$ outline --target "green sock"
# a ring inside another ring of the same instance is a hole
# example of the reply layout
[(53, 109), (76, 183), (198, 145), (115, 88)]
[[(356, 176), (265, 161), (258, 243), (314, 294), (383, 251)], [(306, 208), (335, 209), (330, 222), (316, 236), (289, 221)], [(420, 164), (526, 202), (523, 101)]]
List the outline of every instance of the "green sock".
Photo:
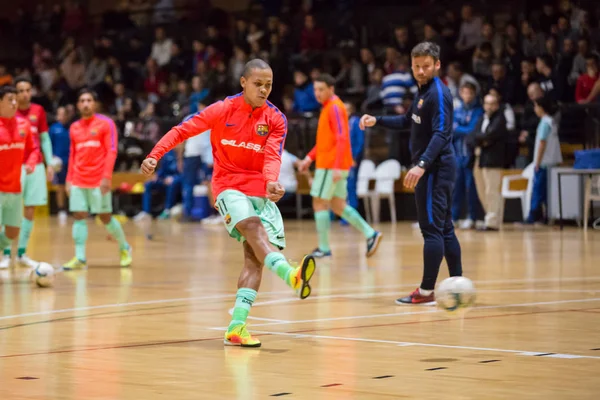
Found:
[(294, 269), (290, 266), (285, 257), (282, 253), (272, 252), (265, 257), (264, 264), (270, 270), (276, 273), (281, 279), (285, 281), (288, 286), (292, 286), (289, 278)]
[(75, 243), (75, 254), (76, 258), (83, 262), (87, 261), (86, 260), (86, 243), (88, 236), (88, 229), (86, 220), (75, 220), (73, 224), (72, 231), (72, 236)]
[(357, 210), (352, 207), (347, 205), (344, 210), (341, 217), (348, 222), (354, 227), (360, 231), (364, 234), (365, 238), (369, 239), (375, 234), (375, 230), (364, 220)]
[(330, 211), (318, 211), (314, 213), (314, 215), (318, 236), (318, 243), (320, 251), (328, 252), (330, 251), (329, 238), (329, 233), (331, 222), (330, 215)]
[(126, 240), (124, 232), (120, 223), (112, 216), (109, 223), (105, 225), (107, 230), (113, 238), (117, 240), (120, 249), (123, 250), (128, 249), (129, 245)]
[(252, 305), (255, 300), (257, 295), (257, 291), (249, 288), (240, 288), (237, 292), (235, 305), (233, 312), (232, 319), (229, 325), (228, 330), (230, 330), (234, 327), (245, 323)]
[(26, 250), (33, 226), (33, 221), (23, 217), (21, 224), (18, 245), (18, 257), (20, 257), (26, 253)]
[(12, 240), (7, 237), (4, 233), (0, 231), (0, 248), (4, 248), (4, 255), (6, 255), (10, 256)]

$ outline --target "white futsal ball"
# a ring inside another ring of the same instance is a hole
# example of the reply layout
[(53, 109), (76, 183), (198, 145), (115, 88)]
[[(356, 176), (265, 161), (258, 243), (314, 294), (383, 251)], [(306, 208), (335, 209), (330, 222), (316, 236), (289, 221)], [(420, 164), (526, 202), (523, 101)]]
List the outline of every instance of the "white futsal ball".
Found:
[(63, 166), (63, 162), (62, 159), (56, 156), (55, 156), (52, 158), (51, 165), (56, 173), (60, 172), (61, 171)]
[(54, 276), (55, 272), (53, 267), (49, 264), (45, 262), (40, 262), (37, 266), (31, 273), (31, 277), (38, 287), (51, 287), (54, 281)]
[(435, 292), (436, 302), (438, 307), (448, 312), (454, 312), (468, 308), (474, 304), (476, 296), (475, 288), (472, 281), (465, 277), (460, 276), (456, 277), (450, 277), (442, 281)]

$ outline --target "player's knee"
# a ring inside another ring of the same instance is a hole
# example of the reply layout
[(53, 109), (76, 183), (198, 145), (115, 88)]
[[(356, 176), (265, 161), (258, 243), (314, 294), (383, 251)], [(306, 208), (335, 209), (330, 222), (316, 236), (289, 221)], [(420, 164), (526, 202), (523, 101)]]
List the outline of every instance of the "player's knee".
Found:
[(24, 214), (23, 214), (26, 219), (31, 220), (33, 219), (35, 211), (35, 207), (33, 206), (28, 206), (24, 207)]
[(82, 220), (87, 218), (88, 214), (87, 212), (74, 212), (73, 214), (73, 218), (76, 220)]
[(252, 218), (247, 218), (241, 221), (236, 224), (236, 229), (245, 237), (263, 227), (261, 222), (258, 217), (250, 217)]
[(329, 210), (330, 204), (328, 200), (323, 199), (314, 197), (313, 200), (313, 210), (316, 211), (324, 211)]
[(106, 224), (110, 223), (110, 222), (112, 218), (112, 214), (108, 213), (110, 214), (99, 214), (99, 217), (103, 224), (104, 222), (105, 226)]
[(17, 227), (9, 226), (5, 226), (4, 228), (4, 232), (6, 237), (11, 240), (14, 240), (18, 238), (19, 234), (19, 228)]

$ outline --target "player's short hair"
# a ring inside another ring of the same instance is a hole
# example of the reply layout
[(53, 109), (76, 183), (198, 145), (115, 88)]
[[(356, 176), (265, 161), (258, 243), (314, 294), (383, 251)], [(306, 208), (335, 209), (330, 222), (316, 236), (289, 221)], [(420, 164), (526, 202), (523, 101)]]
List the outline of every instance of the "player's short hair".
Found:
[(460, 90), (461, 89), (465, 88), (470, 90), (474, 92), (476, 92), (476, 87), (472, 82), (466, 81), (460, 86)]
[(244, 67), (242, 75), (243, 77), (248, 78), (254, 69), (264, 70), (271, 69), (270, 65), (266, 62), (264, 60), (260, 59), (256, 58), (258, 59), (253, 59), (247, 62)]
[(25, 82), (28, 83), (32, 86), (33, 86), (33, 84), (31, 80), (25, 77), (18, 77), (14, 82), (15, 89), (19, 83)]
[(3, 100), (5, 96), (5, 95), (10, 93), (15, 94), (17, 93), (16, 88), (12, 85), (3, 85), (1, 86), (0, 87), (0, 100)]
[(436, 44), (432, 42), (421, 42), (414, 47), (411, 52), (411, 56), (412, 58), (425, 56), (429, 56), (433, 58), (437, 62), (440, 58), (440, 47)]
[(558, 110), (558, 107), (556, 103), (553, 99), (548, 96), (544, 96), (534, 101), (535, 105), (536, 105), (542, 108), (546, 114), (550, 115), (554, 115)]
[(335, 85), (335, 78), (333, 78), (330, 74), (324, 73), (322, 74), (320, 74), (315, 80), (315, 82), (321, 82), (325, 83), (328, 87), (334, 87)]
[(89, 88), (83, 88), (79, 90), (77, 97), (77, 101), (79, 101), (80, 97), (85, 94), (90, 94), (95, 102), (96, 101), (98, 100), (98, 96), (96, 92), (93, 90)]

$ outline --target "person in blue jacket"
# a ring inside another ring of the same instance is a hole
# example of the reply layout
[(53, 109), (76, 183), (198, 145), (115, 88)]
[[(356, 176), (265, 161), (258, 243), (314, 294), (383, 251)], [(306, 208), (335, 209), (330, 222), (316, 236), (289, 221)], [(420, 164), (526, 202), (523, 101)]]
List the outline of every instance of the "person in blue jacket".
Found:
[(360, 128), (360, 117), (355, 114), (355, 109), (354, 105), (350, 103), (346, 103), (347, 112), (350, 116), (349, 121), (351, 150), (354, 162), (354, 164), (350, 171), (347, 182), (347, 187), (348, 195), (347, 200), (349, 205), (356, 209), (358, 208), (357, 185), (358, 169), (363, 158), (365, 138), (365, 131)]
[(460, 99), (459, 104), (454, 111), (453, 134), (452, 142), (456, 156), (457, 166), (457, 176), (454, 189), (452, 203), (452, 218), (456, 223), (460, 218), (465, 196), (467, 199), (467, 217), (458, 227), (462, 229), (471, 229), (476, 221), (478, 221), (483, 215), (483, 210), (476, 190), (473, 172), (473, 167), (474, 149), (468, 145), (466, 138), (472, 134), (483, 115), (483, 108), (479, 100), (476, 96), (476, 88), (471, 82), (466, 82), (459, 88), (459, 93)]
[(152, 207), (152, 196), (158, 191), (163, 191), (166, 197), (164, 208), (158, 218), (161, 219), (168, 219), (170, 216), (170, 210), (175, 204), (182, 191), (182, 180), (180, 171), (178, 165), (177, 149), (173, 149), (163, 157), (155, 175), (145, 183), (145, 191), (142, 200), (142, 205), (143, 211), (136, 216), (134, 220), (139, 220), (147, 216), (151, 215)]
[(66, 206), (66, 198), (65, 185), (68, 168), (68, 164), (70, 151), (70, 141), (68, 117), (65, 107), (60, 107), (57, 109), (56, 120), (49, 128), (49, 135), (51, 140), (54, 156), (61, 160), (62, 164), (59, 172), (55, 174), (53, 183), (56, 185), (56, 199), (58, 210), (58, 217), (61, 222), (65, 222), (67, 217)]

